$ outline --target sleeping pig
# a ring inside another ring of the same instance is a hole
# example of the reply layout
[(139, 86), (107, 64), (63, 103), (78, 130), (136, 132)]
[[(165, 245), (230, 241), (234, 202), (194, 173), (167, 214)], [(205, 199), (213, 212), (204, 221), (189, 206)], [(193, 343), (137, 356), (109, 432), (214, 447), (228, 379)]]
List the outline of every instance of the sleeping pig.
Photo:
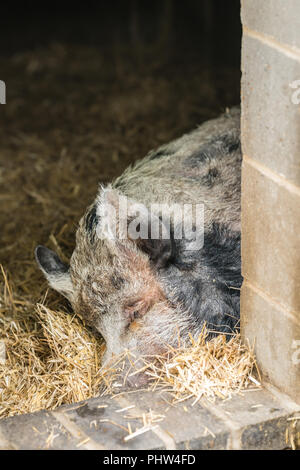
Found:
[(192, 334), (196, 338), (205, 323), (211, 335), (222, 332), (228, 336), (233, 333), (239, 320), (239, 290), (242, 281), (240, 263), (240, 176), (241, 170), (240, 111), (234, 108), (217, 119), (206, 122), (192, 132), (153, 151), (129, 168), (111, 184), (100, 188), (95, 200), (80, 221), (76, 237), (76, 246), (68, 266), (64, 264), (54, 252), (42, 246), (36, 248), (36, 260), (52, 287), (69, 299), (75, 312), (79, 313), (92, 327), (99, 331), (106, 341), (105, 361), (127, 349), (133, 350), (136, 357), (161, 354), (169, 344), (176, 347), (179, 336), (181, 344)]

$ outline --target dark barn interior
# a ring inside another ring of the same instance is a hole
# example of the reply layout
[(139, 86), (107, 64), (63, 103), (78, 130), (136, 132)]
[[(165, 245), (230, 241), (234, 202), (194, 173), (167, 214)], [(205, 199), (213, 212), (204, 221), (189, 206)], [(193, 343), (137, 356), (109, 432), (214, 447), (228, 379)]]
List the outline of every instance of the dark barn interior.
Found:
[[(50, 2), (35, 5), (30, 2), (12, 2), (1, 5), (0, 31), (0, 79), (6, 83), (6, 104), (0, 107), (0, 225), (1, 229), (0, 262), (3, 267), (2, 291), (6, 300), (0, 311), (0, 328), (7, 333), (14, 319), (19, 336), (39, 333), (33, 306), (45, 296), (46, 284), (34, 261), (34, 247), (39, 243), (56, 250), (65, 260), (72, 253), (77, 222), (87, 206), (95, 196), (99, 182), (107, 182), (119, 174), (132, 162), (142, 157), (151, 149), (185, 133), (206, 120), (217, 116), (227, 108), (240, 103), (240, 61), (241, 33), (239, 0), (187, 0), (183, 2), (173, 0), (129, 1), (114, 0), (109, 2), (86, 2), (77, 6), (65, 3), (55, 6)], [(70, 308), (62, 298), (49, 290), (46, 302), (51, 308)], [(7, 276), (13, 295), (5, 282)]]
[[(224, 2), (217, 0), (180, 2), (169, 0), (148, 2), (139, 0), (125, 2), (115, 0), (111, 2), (90, 2), (77, 6), (37, 6), (29, 2), (3, 4), (0, 25), (0, 77), (7, 85), (7, 104), (1, 107), (0, 119), (1, 165), (1, 262), (12, 274), (17, 285), (23, 283), (24, 272), (32, 260), (32, 248), (36, 242), (46, 243), (51, 232), (58, 233), (66, 223), (71, 233), (78, 218), (96, 193), (98, 181), (104, 182), (121, 173), (128, 164), (144, 156), (149, 150), (190, 130), (207, 119), (218, 116), (225, 108), (240, 103), (240, 47), (241, 33), (238, 1)], [(72, 247), (62, 241), (60, 246), (67, 255)]]

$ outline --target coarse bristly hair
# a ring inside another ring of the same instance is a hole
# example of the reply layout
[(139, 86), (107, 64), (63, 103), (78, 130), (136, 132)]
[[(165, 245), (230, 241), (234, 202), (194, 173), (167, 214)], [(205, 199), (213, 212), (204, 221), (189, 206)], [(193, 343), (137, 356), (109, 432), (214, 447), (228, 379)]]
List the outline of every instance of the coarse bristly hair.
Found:
[[(110, 185), (100, 188), (97, 197), (80, 221), (76, 236), (76, 247), (71, 258), (70, 266), (64, 265), (54, 253), (43, 247), (37, 247), (36, 257), (41, 268), (52, 286), (69, 299), (75, 311), (102, 334), (107, 344), (106, 360), (126, 349), (134, 349), (137, 355), (159, 353), (169, 344), (176, 345), (179, 331), (183, 342), (190, 332), (197, 336), (205, 322), (212, 333), (223, 332), (229, 335), (233, 333), (239, 319), (239, 290), (242, 281), (240, 263), (240, 182), (241, 160), (239, 110), (234, 108), (219, 118), (205, 123), (192, 132), (148, 154), (145, 158), (129, 168)], [(204, 246), (200, 249), (190, 251), (188, 238), (176, 239), (172, 236), (179, 221), (173, 213), (171, 220), (171, 235), (169, 239), (133, 239), (124, 233), (118, 211), (120, 196), (128, 198), (128, 224), (134, 215), (136, 203), (141, 203), (144, 209), (140, 215), (147, 223), (153, 216), (163, 226), (159, 214), (151, 214), (151, 204), (204, 204)], [(113, 220), (111, 207), (115, 209), (117, 220)]]

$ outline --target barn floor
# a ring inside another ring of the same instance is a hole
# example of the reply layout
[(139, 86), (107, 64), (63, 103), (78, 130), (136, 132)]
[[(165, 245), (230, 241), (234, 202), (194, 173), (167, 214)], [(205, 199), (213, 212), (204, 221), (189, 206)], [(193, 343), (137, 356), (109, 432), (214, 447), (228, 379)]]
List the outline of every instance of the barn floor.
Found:
[[(83, 31), (84, 39), (74, 39), (74, 22), (58, 24), (55, 37), (49, 32), (42, 32), (37, 25), (29, 23), (26, 31), (19, 25), (23, 42), (18, 42), (12, 30), (6, 30), (6, 50), (0, 50), (1, 79), (7, 84), (7, 104), (0, 107), (0, 224), (1, 228), (0, 261), (4, 271), (0, 273), (0, 339), (6, 338), (7, 369), (0, 374), (0, 387), (5, 405), (0, 412), (0, 417), (47, 408), (88, 398), (96, 394), (97, 380), (84, 391), (61, 393), (66, 377), (45, 331), (41, 326), (41, 318), (37, 311), (37, 303), (41, 301), (58, 316), (56, 323), (69, 309), (67, 302), (50, 289), (45, 300), (47, 286), (34, 261), (34, 249), (37, 244), (44, 244), (55, 250), (66, 260), (72, 252), (75, 242), (76, 224), (87, 206), (94, 199), (99, 182), (107, 182), (121, 173), (131, 162), (142, 157), (151, 149), (183, 134), (209, 118), (216, 117), (227, 108), (239, 102), (240, 67), (225, 60), (220, 63), (216, 53), (197, 31), (189, 38), (183, 25), (175, 38), (154, 18), (155, 27), (151, 34), (144, 31), (143, 17), (134, 19), (136, 27), (127, 29), (126, 24), (115, 24), (112, 30), (90, 37), (90, 31)], [(90, 354), (101, 358), (101, 351), (89, 336), (84, 342), (92, 344)], [(55, 374), (53, 363), (57, 365), (57, 385), (50, 387), (51, 375)], [(35, 400), (25, 400), (22, 409), (23, 397), (35, 393)], [(48, 393), (40, 392), (43, 383)], [(191, 46), (196, 43), (200, 46), (198, 50)], [(181, 12), (175, 12), (175, 22)], [(92, 365), (89, 374), (95, 376)], [(78, 382), (87, 379), (80, 375)]]
[[(120, 24), (113, 26), (109, 42), (90, 36), (79, 44), (72, 36), (72, 24), (67, 25), (57, 39), (39, 32), (43, 40), (35, 41), (35, 35), (27, 31), (22, 46), (15, 44), (13, 34), (7, 36), (6, 49), (0, 56), (1, 78), (7, 85), (7, 104), (0, 107), (0, 225), (1, 229), (0, 260), (3, 270), (0, 280), (0, 338), (9, 335), (11, 351), (7, 350), (9, 359), (14, 355), (14, 366), (18, 374), (23, 372), (24, 356), (18, 363), (17, 354), (25, 350), (26, 374), (33, 375), (28, 350), (20, 344), (20, 338), (30, 338), (37, 346), (41, 364), (46, 356), (44, 348), (46, 340), (36, 310), (37, 303), (45, 298), (46, 284), (35, 264), (33, 253), (36, 244), (44, 244), (57, 251), (67, 260), (73, 250), (76, 224), (86, 207), (94, 198), (99, 182), (107, 182), (122, 172), (131, 162), (142, 157), (151, 149), (180, 135), (206, 120), (217, 116), (228, 107), (239, 103), (240, 65), (219, 58), (202, 36), (191, 36), (188, 41), (183, 27), (176, 44), (167, 25), (158, 25), (153, 39), (143, 35), (143, 25), (133, 11), (133, 24), (130, 35), (125, 34)], [(54, 411), (45, 411), (6, 418), (0, 421), (0, 448), (96, 448), (191, 448), (282, 448), (295, 446), (295, 409), (262, 390), (249, 392), (217, 406), (202, 401), (192, 408), (190, 402), (171, 407), (167, 394), (125, 394), (115, 398), (96, 398), (96, 385), (83, 396), (67, 396), (60, 401), (65, 406)], [(150, 413), (153, 429), (125, 442), (129, 419), (135, 429), (143, 426), (140, 417)], [(49, 290), (45, 303), (51, 311), (69, 311), (69, 305), (60, 297)], [(42, 400), (41, 405), (28, 406), (27, 413), (47, 407)], [(17, 398), (15, 407), (2, 416), (19, 414)], [(0, 389), (5, 385), (5, 375), (2, 371)], [(182, 415), (186, 415), (187, 426), (183, 427)], [(198, 52), (194, 49), (195, 39), (200, 48)], [(78, 404), (71, 402), (89, 399)], [(118, 412), (129, 406), (128, 411)]]

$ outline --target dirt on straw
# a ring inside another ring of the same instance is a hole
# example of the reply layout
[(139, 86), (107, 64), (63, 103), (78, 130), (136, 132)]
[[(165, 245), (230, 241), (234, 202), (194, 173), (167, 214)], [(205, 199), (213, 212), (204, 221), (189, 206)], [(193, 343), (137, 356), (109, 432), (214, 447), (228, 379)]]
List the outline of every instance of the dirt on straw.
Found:
[[(3, 267), (0, 276), (0, 418), (45, 408), (53, 409), (62, 404), (76, 402), (96, 395), (109, 376), (98, 374), (105, 344), (84, 325), (80, 318), (75, 318), (68, 304), (61, 296), (50, 290), (35, 264), (33, 253), (36, 244), (43, 244), (57, 251), (65, 262), (69, 259), (75, 244), (76, 225), (86, 206), (93, 201), (99, 182), (105, 183), (123, 171), (129, 163), (145, 155), (149, 150), (178, 136), (209, 118), (217, 116), (225, 107), (238, 102), (239, 71), (224, 67), (216, 69), (206, 68), (196, 59), (186, 59), (183, 67), (178, 67), (178, 57), (158, 56), (159, 47), (152, 49), (144, 43), (136, 54), (131, 45), (116, 42), (102, 47), (53, 43), (0, 59), (1, 79), (8, 84), (7, 104), (1, 107), (0, 122), (0, 244), (0, 262)], [(227, 386), (238, 390), (248, 384), (246, 377), (252, 370), (251, 354), (242, 348), (239, 336), (226, 344), (221, 338), (205, 345), (202, 339), (192, 344), (190, 352), (179, 349), (167, 363), (160, 357), (155, 367), (149, 369), (155, 383), (159, 381), (172, 388), (178, 400), (181, 395), (219, 392), (223, 395)], [(214, 367), (215, 381), (208, 371), (209, 362)], [(197, 380), (205, 382), (197, 389)], [(200, 364), (207, 364), (202, 371)], [(147, 60), (141, 61), (141, 53)]]

